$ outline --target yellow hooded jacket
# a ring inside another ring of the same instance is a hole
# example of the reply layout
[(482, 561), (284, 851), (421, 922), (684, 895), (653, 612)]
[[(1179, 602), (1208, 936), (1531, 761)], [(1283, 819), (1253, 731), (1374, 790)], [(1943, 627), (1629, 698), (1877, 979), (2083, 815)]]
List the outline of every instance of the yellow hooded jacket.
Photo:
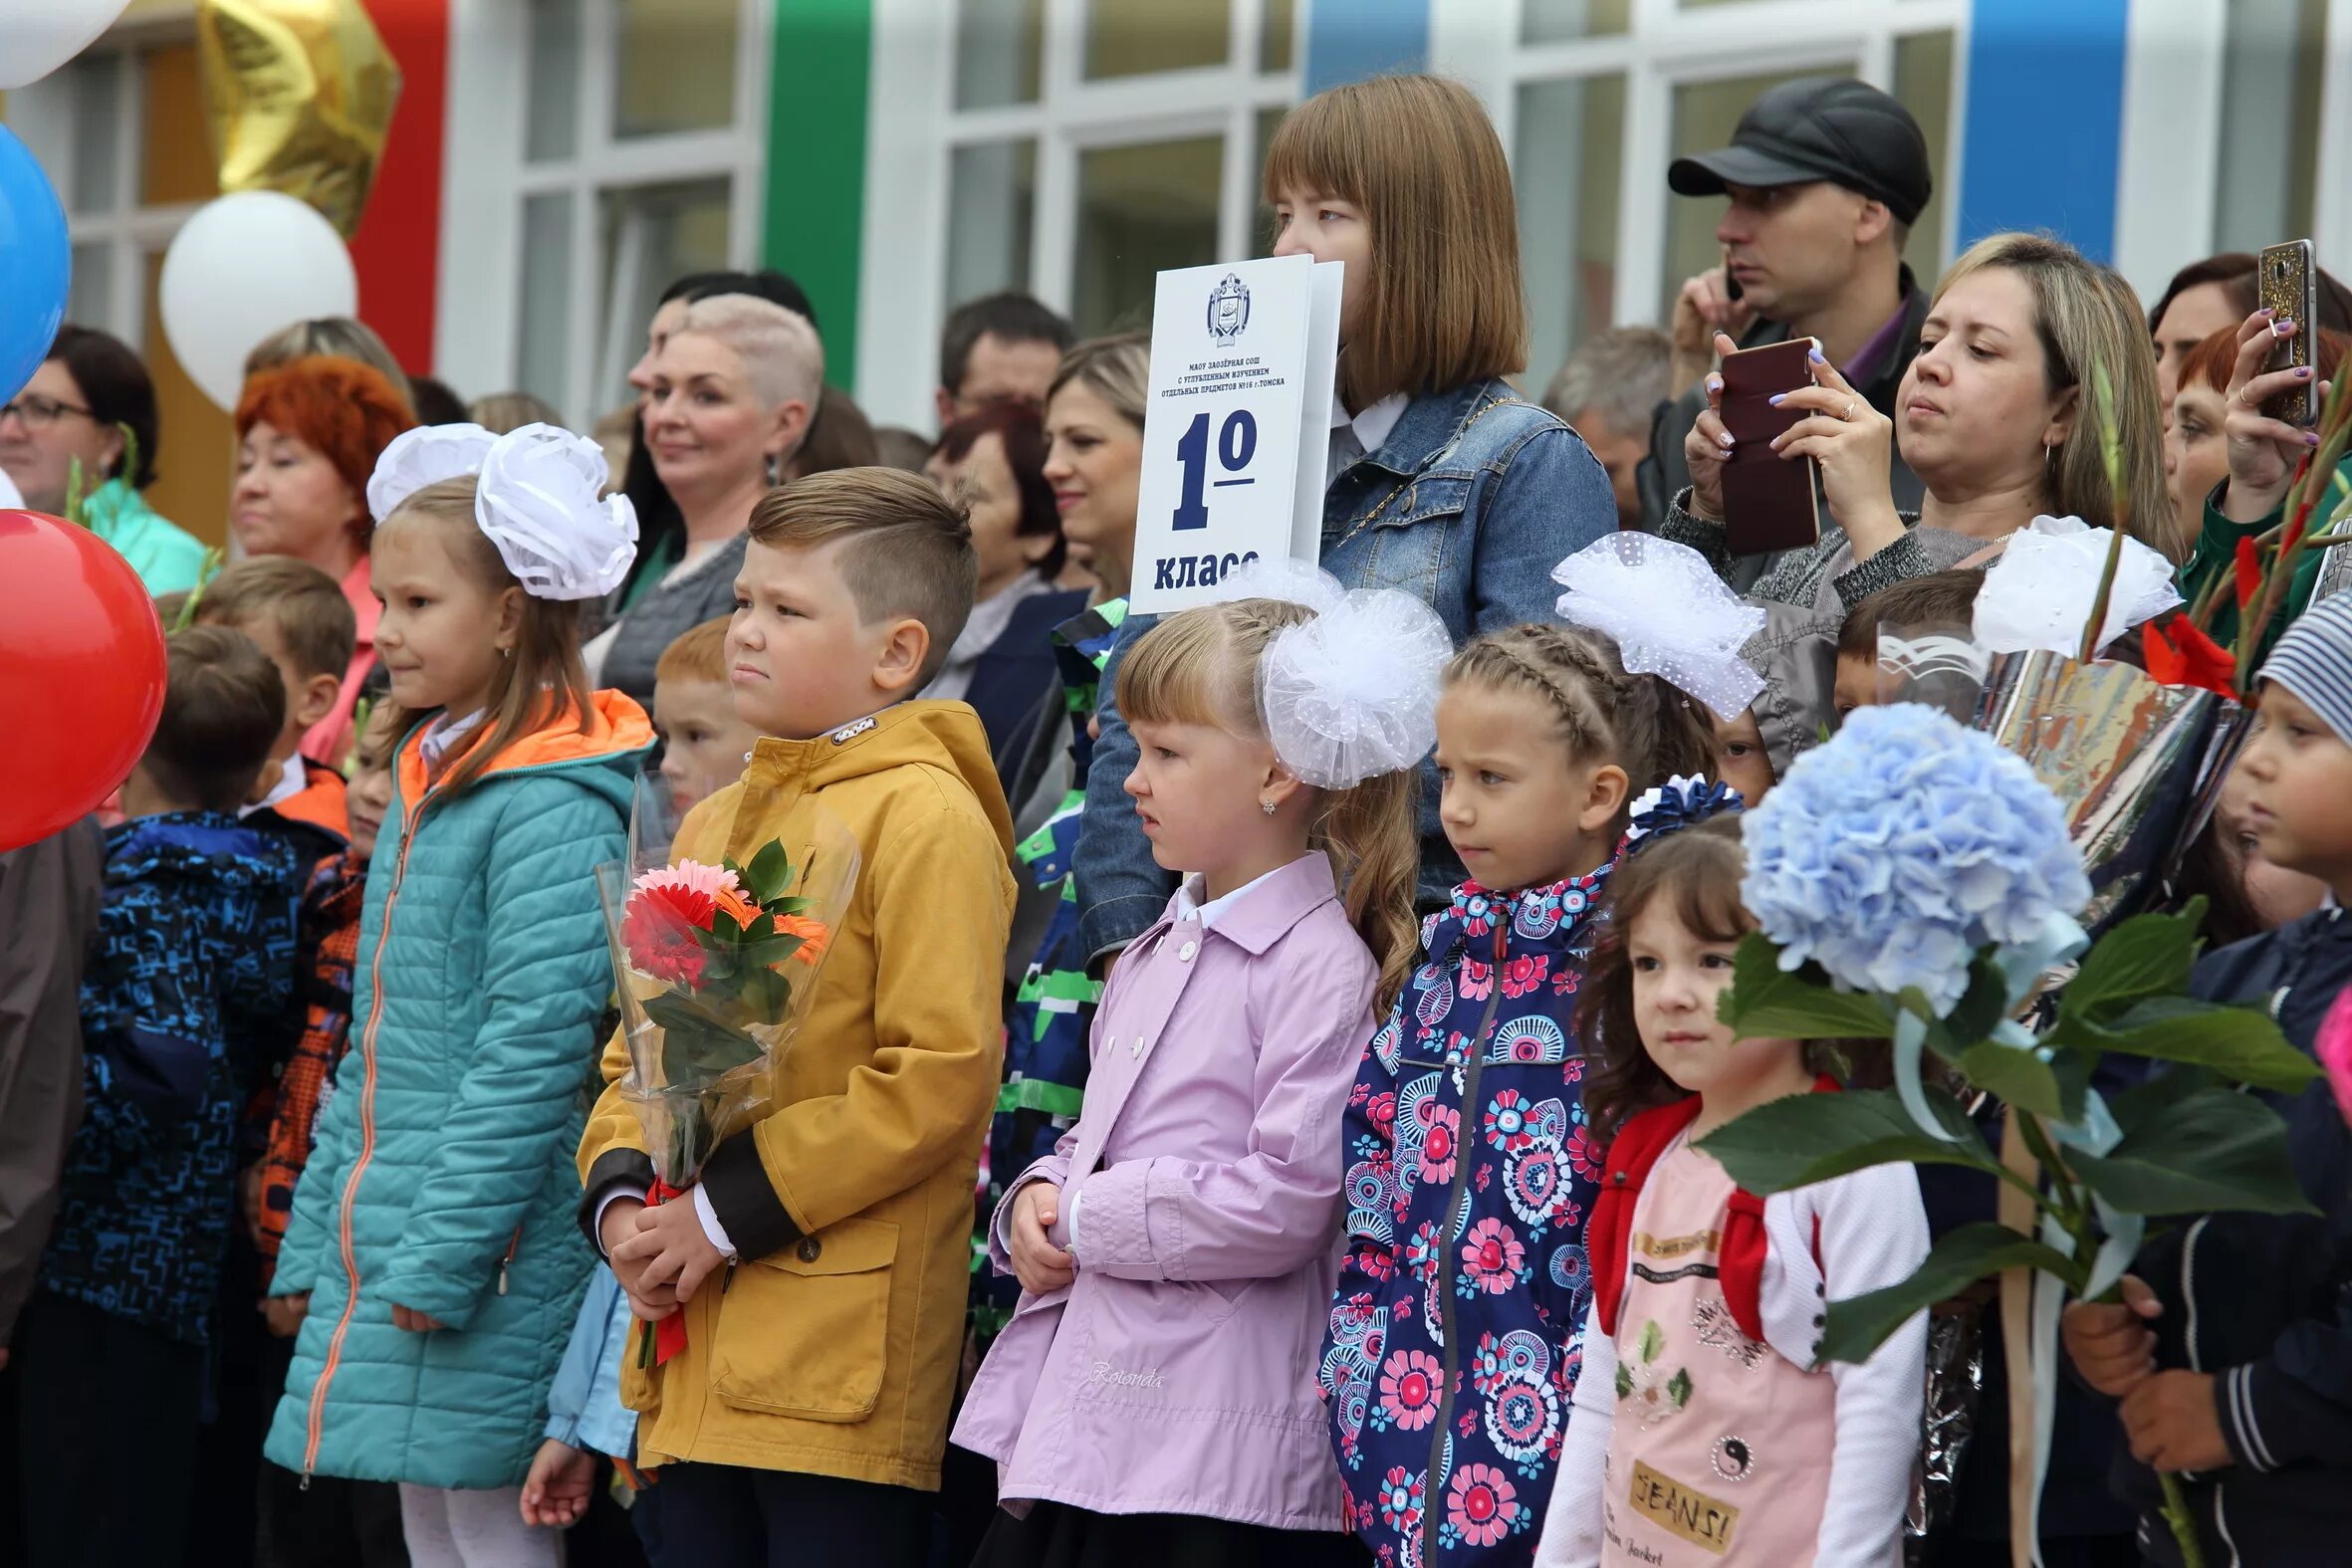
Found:
[[(772, 1111), (712, 1154), (701, 1183), (742, 1261), (706, 1284), (686, 1306), (687, 1348), (659, 1368), (638, 1370), (633, 1342), (620, 1378), (623, 1403), (640, 1412), (639, 1462), (678, 1460), (807, 1472), (935, 1490), (959, 1364), (977, 1162), (999, 1083), (1001, 970), (1014, 898), (1011, 820), (980, 722), (964, 704), (912, 701), (811, 741), (760, 740), (743, 780), (695, 807), (680, 829), (672, 857), (743, 862), (773, 837), (801, 861), (815, 805), (832, 813), (858, 840), (862, 866), (800, 1031), (772, 1073)], [(645, 1133), (614, 1085), (627, 1066), (617, 1038), (603, 1056), (604, 1088), (579, 1154), (589, 1217), (608, 1192), (650, 1183)]]

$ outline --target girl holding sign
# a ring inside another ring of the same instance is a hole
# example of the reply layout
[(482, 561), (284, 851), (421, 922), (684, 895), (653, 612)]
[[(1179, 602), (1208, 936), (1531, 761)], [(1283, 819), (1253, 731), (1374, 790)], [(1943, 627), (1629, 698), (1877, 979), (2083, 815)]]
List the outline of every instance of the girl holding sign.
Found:
[[(1346, 263), (1319, 562), (1349, 588), (1400, 588), (1432, 605), (1457, 645), (1483, 631), (1550, 617), (1550, 566), (1617, 525), (1608, 477), (1577, 433), (1502, 379), (1525, 368), (1528, 337), (1513, 190), (1501, 143), (1478, 101), (1459, 85), (1430, 76), (1387, 76), (1330, 89), (1290, 112), (1269, 149), (1264, 194), (1278, 213), (1274, 252)], [(1123, 946), (1158, 916), (1173, 883), (1156, 865), (1123, 785), (1138, 751), (1113, 704), (1105, 702), (1088, 778), (1085, 828), (1075, 855), (1081, 942), (1097, 959)], [(1462, 872), (1437, 822), (1435, 779), (1424, 770), (1419, 903), (1442, 906)], [(1131, 617), (1111, 654), (1102, 689), (1113, 690), (1118, 660), (1152, 619)]]

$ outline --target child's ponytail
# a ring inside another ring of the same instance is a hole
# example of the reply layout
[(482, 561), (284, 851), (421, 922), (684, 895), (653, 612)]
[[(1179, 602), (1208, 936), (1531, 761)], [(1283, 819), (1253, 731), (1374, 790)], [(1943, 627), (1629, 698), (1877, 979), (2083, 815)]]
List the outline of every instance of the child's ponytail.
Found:
[(1333, 862), (1349, 920), (1380, 968), (1375, 1008), (1384, 1013), (1401, 993), (1416, 964), (1420, 938), (1413, 903), (1420, 852), (1416, 818), (1420, 783), (1418, 770), (1408, 769), (1378, 774), (1349, 788), (1331, 791), (1314, 837)]

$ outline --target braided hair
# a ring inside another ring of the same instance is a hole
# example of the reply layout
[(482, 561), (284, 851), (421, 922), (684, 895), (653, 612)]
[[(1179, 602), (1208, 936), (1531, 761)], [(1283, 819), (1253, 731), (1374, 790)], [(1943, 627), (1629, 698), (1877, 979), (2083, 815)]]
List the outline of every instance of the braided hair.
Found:
[[(1264, 741), (1268, 736), (1258, 699), (1258, 663), (1279, 632), (1313, 619), (1313, 611), (1294, 602), (1251, 597), (1194, 608), (1171, 615), (1147, 631), (1119, 662), (1115, 695), (1117, 710), (1128, 722), (1207, 724), (1245, 738)], [(1419, 949), (1412, 899), (1419, 855), (1417, 829), (1418, 770), (1409, 768), (1373, 776), (1348, 788), (1319, 790), (1319, 804), (1310, 828), (1310, 845), (1328, 856), (1347, 916), (1380, 968), (1376, 1008), (1385, 1013), (1412, 972)]]
[(1712, 727), (1697, 702), (1659, 676), (1626, 672), (1613, 639), (1595, 630), (1531, 622), (1485, 634), (1467, 645), (1446, 669), (1446, 686), (1473, 684), (1489, 690), (1523, 690), (1542, 700), (1554, 713), (1558, 734), (1573, 759), (1622, 768), (1629, 782), (1628, 799), (1676, 775), (1713, 774), (1715, 753)]

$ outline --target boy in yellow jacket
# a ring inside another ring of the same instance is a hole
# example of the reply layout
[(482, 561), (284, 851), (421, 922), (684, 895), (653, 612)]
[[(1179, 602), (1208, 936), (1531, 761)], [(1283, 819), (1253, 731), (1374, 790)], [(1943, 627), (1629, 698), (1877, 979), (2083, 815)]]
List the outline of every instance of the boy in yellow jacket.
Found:
[(815, 475), (769, 495), (754, 509), (726, 655), (738, 713), (762, 734), (743, 780), (694, 808), (677, 835), (674, 855), (714, 864), (781, 837), (798, 861), (819, 805), (858, 838), (862, 868), (800, 1033), (775, 1068), (771, 1114), (716, 1149), (689, 1199), (645, 1207), (652, 1171), (641, 1126), (613, 1087), (627, 1063), (616, 1040), (602, 1062), (607, 1086), (582, 1142), (583, 1218), (641, 1319), (684, 1314), (687, 1347), (656, 1369), (623, 1368), (622, 1402), (639, 1411), (639, 1461), (662, 1468), (664, 1553), (681, 1562), (766, 1563), (789, 1542), (794, 1562), (873, 1568), (923, 1562), (959, 1357), (973, 1183), (1001, 1062), (999, 989), (1013, 899), (1011, 821), (979, 720), (966, 705), (911, 701), (947, 654), (973, 603), (977, 561), (965, 518), (917, 476), (870, 468)]

